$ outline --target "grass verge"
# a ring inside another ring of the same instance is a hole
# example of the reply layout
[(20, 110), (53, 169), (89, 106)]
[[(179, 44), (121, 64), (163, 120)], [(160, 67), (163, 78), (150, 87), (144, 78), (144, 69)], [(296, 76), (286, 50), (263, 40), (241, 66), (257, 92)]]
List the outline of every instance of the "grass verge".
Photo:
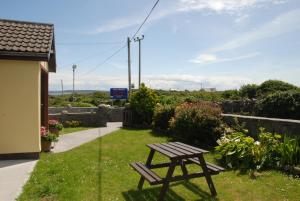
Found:
[(62, 132), (61, 133), (62, 135), (71, 133), (84, 130), (92, 129), (94, 127), (69, 127), (67, 128), (63, 128)]
[[(138, 161), (145, 162), (147, 156), (149, 151), (145, 145), (149, 143), (166, 142), (167, 138), (154, 135), (150, 130), (130, 130), (122, 129), (113, 133), (86, 144), (67, 152), (55, 154), (42, 154), (41, 158), (18, 200), (20, 201), (29, 200), (42, 200), (77, 201), (97, 200), (110, 201), (114, 200), (139, 201), (152, 201), (156, 200), (161, 186), (149, 186), (145, 181), (144, 190), (138, 192), (137, 185), (140, 176), (128, 166), (129, 163)], [(166, 201), (177, 200), (177, 201), (190, 200), (247, 200), (299, 200), (300, 194), (300, 179), (296, 179), (275, 171), (265, 171), (258, 179), (250, 179), (248, 175), (233, 171), (228, 171), (212, 177), (218, 193), (216, 198), (211, 197), (206, 183), (204, 178), (193, 179), (189, 181), (179, 182), (171, 184), (170, 189), (167, 194)], [(166, 158), (158, 154), (154, 156), (154, 162), (166, 161)], [(212, 154), (207, 154), (205, 159), (214, 163), (214, 158)], [(162, 176), (166, 173), (166, 169), (155, 171)], [(191, 166), (188, 170), (193, 171), (198, 170), (199, 166)], [(175, 169), (177, 174), (181, 173), (179, 169)]]

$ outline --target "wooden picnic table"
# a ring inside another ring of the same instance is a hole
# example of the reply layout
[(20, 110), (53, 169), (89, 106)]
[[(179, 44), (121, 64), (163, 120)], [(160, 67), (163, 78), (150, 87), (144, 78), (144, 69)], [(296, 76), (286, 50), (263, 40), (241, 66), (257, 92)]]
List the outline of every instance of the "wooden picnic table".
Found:
[[(150, 152), (146, 164), (140, 162), (130, 163), (131, 167), (138, 172), (141, 176), (138, 186), (138, 189), (142, 189), (145, 179), (152, 185), (163, 184), (157, 201), (163, 201), (170, 182), (173, 182), (191, 179), (192, 178), (205, 177), (207, 183), (211, 193), (214, 197), (217, 194), (212, 180), (211, 175), (215, 175), (224, 170), (224, 168), (218, 166), (210, 163), (206, 162), (203, 156), (204, 153), (208, 153), (208, 151), (192, 146), (179, 142), (170, 142), (166, 143), (162, 143), (150, 144), (146, 145), (150, 148)], [(156, 151), (162, 154), (170, 159), (170, 162), (156, 164), (152, 164), (152, 159)], [(162, 168), (164, 167), (169, 167), (166, 176), (162, 178), (150, 169)], [(186, 167), (189, 164), (196, 164), (200, 166), (202, 170), (201, 172), (189, 173)], [(180, 166), (182, 171), (182, 175), (173, 176), (174, 170), (176, 166)]]

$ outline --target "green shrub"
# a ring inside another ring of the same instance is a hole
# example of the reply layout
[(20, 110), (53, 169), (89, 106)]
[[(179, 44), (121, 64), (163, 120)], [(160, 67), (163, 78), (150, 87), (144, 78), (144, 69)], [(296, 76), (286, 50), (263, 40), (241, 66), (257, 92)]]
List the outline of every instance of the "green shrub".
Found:
[(94, 107), (94, 105), (89, 103), (81, 102), (72, 102), (71, 105), (73, 107)]
[(225, 90), (224, 92), (223, 90), (222, 96), (224, 99), (237, 100), (241, 99), (240, 92), (237, 90)]
[(273, 94), (271, 94), (259, 101), (257, 105), (257, 109), (256, 113), (261, 116), (283, 118), (300, 119), (300, 92), (298, 91), (287, 91), (285, 92), (277, 92)]
[(174, 116), (175, 111), (175, 107), (170, 105), (164, 105), (158, 104), (155, 108), (154, 112), (152, 125), (155, 130), (159, 130), (166, 131), (169, 129), (169, 123), (170, 119)]
[(222, 136), (218, 141), (219, 146), (216, 147), (216, 151), (219, 153), (221, 161), (227, 166), (231, 168), (240, 168), (242, 169), (255, 168), (253, 151), (255, 144), (255, 140), (251, 137), (245, 135), (245, 133), (241, 132), (235, 132)]
[(284, 142), (280, 144), (279, 149), (280, 159), (280, 163), (281, 167), (284, 167), (288, 165), (296, 165), (300, 163), (300, 150), (298, 141), (287, 136), (285, 136), (283, 141)]
[(152, 89), (148, 88), (142, 83), (138, 91), (133, 92), (130, 98), (130, 106), (133, 111), (133, 123), (136, 124), (142, 124), (151, 125), (153, 115), (155, 106), (156, 106), (157, 100), (157, 96), (155, 92)]
[(291, 84), (278, 80), (268, 80), (264, 82), (258, 87), (258, 93), (260, 96), (264, 96), (269, 94), (281, 91), (296, 90), (297, 88), (297, 87)]
[(219, 146), (216, 147), (216, 151), (217, 151), (219, 155), (219, 159), (227, 166), (231, 168), (248, 169), (254, 169), (279, 168), (284, 168), (288, 165), (297, 165), (300, 161), (300, 149), (297, 140), (285, 136), (282, 142), (281, 135), (268, 132), (261, 128), (257, 142), (252, 137), (246, 136), (246, 133), (242, 132), (235, 132), (223, 135), (218, 141)]
[(216, 141), (219, 137), (223, 131), (221, 119), (221, 110), (219, 106), (211, 102), (199, 102), (195, 103), (185, 103), (175, 108), (175, 116), (171, 119), (170, 124), (170, 129), (175, 138), (181, 141), (186, 142), (191, 144), (211, 146), (216, 144)]
[(244, 85), (240, 88), (239, 92), (241, 96), (247, 98), (252, 99), (257, 97), (257, 94), (258, 86), (254, 84), (246, 84), (248, 85)]
[(81, 123), (80, 121), (72, 120), (70, 121), (65, 121), (65, 123), (64, 123), (66, 127), (70, 127), (75, 128), (73, 127), (78, 127), (82, 124)]

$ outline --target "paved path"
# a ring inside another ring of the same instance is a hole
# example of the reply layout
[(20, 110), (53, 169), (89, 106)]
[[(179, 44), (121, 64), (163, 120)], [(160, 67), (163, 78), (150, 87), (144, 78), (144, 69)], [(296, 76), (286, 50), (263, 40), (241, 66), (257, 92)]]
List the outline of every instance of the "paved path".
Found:
[(14, 201), (19, 195), (22, 191), (22, 187), (27, 181), (36, 164), (37, 160), (0, 160), (0, 200), (3, 201)]
[[(22, 191), (22, 187), (27, 181), (37, 162), (37, 160), (0, 160), (0, 201), (13, 201), (19, 196)], [(52, 152), (57, 153), (67, 151), (88, 142), (117, 130), (122, 126), (122, 123), (116, 122), (118, 123), (107, 123), (107, 127), (98, 128), (92, 129), (76, 132), (69, 134), (60, 136), (59, 142), (57, 142)]]
[(59, 140), (55, 145), (54, 149), (51, 150), (55, 153), (63, 152), (74, 148), (91, 141), (97, 138), (117, 130), (122, 126), (122, 122), (115, 122), (113, 123), (107, 123), (107, 127), (104, 127), (86, 130), (75, 132), (71, 134), (68, 134), (60, 136)]

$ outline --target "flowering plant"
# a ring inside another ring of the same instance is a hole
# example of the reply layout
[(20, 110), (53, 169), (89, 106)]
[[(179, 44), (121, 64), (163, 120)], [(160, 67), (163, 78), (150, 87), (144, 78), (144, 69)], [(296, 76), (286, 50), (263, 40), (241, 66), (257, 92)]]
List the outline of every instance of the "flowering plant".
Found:
[(60, 122), (59, 124), (59, 121), (53, 119), (48, 121), (49, 128), (54, 128), (60, 130), (64, 129), (63, 128), (63, 126)]
[(45, 127), (42, 126), (40, 130), (41, 139), (44, 141), (57, 142), (58, 140), (58, 136), (54, 134), (48, 132)]

